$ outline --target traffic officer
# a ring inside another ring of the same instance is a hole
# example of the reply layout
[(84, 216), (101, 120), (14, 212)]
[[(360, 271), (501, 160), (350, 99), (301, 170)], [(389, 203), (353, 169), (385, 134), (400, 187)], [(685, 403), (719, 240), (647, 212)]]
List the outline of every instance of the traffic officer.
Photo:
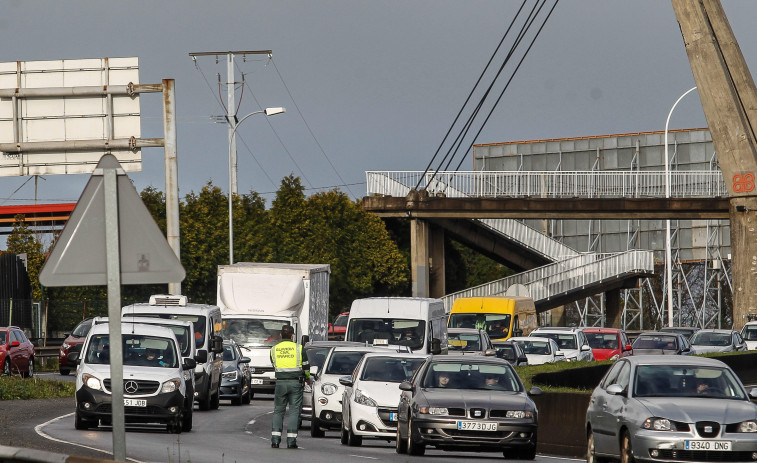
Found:
[(304, 382), (310, 383), (309, 363), (306, 352), (301, 346), (292, 341), (294, 331), (292, 326), (284, 325), (281, 330), (281, 340), (271, 348), (270, 354), (272, 365), (274, 366), (276, 379), (271, 439), (271, 448), (279, 448), (281, 441), (284, 415), (288, 404), (289, 408), (289, 418), (286, 437), (287, 448), (298, 448), (296, 441), (302, 407)]

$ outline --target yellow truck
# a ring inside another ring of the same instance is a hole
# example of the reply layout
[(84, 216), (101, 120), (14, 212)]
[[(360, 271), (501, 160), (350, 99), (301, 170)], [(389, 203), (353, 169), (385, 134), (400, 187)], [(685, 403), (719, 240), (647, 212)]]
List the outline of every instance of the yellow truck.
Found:
[(455, 299), (451, 308), (448, 319), (448, 327), (455, 328), (477, 328), (486, 330), (492, 341), (505, 340), (512, 336), (518, 336), (527, 335), (538, 326), (535, 304), (531, 297), (517, 296), (491, 296), (487, 297), (468, 297)]

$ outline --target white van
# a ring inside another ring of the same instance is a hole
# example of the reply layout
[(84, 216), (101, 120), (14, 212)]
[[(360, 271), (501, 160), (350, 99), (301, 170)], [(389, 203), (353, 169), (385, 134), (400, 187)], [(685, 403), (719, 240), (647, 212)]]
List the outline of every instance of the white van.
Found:
[(374, 297), (354, 300), (351, 307), (344, 340), (378, 345), (382, 344), (408, 346), (413, 353), (428, 354), (447, 354), (447, 319), (443, 303), (440, 299), (404, 297)]
[(188, 321), (193, 323), (197, 365), (195, 369), (195, 387), (194, 396), (199, 405), (200, 410), (218, 409), (220, 401), (220, 386), (223, 367), (223, 339), (221, 335), (222, 325), (220, 309), (216, 306), (211, 305), (188, 303), (186, 296), (170, 295), (156, 295), (150, 297), (149, 303), (138, 303), (127, 306), (122, 309), (122, 317), (133, 316), (159, 318), (164, 319)]
[[(172, 330), (166, 327), (129, 323), (121, 323), (122, 337), (125, 423), (165, 423), (168, 432), (186, 432), (192, 429), (192, 397), (187, 393), (184, 370), (192, 371), (196, 365), (195, 360), (182, 358), (178, 342)], [(80, 351), (69, 354), (69, 361), (77, 363), (75, 429), (82, 430), (112, 423), (112, 404), (110, 369), (110, 340), (108, 323), (94, 323)]]

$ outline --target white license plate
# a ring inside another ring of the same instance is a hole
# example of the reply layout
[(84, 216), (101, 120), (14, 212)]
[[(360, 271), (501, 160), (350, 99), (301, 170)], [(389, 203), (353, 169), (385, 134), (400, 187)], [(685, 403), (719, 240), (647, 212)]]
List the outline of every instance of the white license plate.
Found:
[(486, 422), (464, 421), (457, 421), (457, 429), (460, 430), (488, 431), (497, 431), (497, 422)]
[(685, 440), (685, 450), (693, 450), (716, 451), (731, 451), (731, 441), (702, 440)]
[(265, 382), (263, 381), (265, 380), (261, 379), (252, 378), (251, 380), (251, 384), (256, 385), (261, 385)]
[(124, 406), (139, 407), (145, 407), (148, 405), (147, 404), (146, 400), (142, 399), (124, 399)]
[(390, 422), (394, 422), (398, 421), (398, 414), (396, 413), (390, 413), (389, 416), (389, 420)]

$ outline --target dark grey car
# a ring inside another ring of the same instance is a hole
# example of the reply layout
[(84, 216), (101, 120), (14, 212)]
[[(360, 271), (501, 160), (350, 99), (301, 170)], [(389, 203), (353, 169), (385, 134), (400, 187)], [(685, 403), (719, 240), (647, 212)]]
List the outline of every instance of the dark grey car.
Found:
[(592, 463), (620, 458), (621, 463), (630, 463), (635, 460), (651, 462), (664, 461), (717, 461), (744, 462), (757, 460), (757, 406), (749, 398), (757, 398), (757, 387), (748, 393), (734, 372), (724, 363), (714, 359), (699, 357), (674, 357), (658, 355), (635, 356), (618, 359), (592, 393), (586, 416), (587, 462)]
[(692, 355), (694, 352), (686, 336), (675, 332), (643, 332), (633, 341), (633, 355)]
[(492, 341), (493, 348), (495, 349), (497, 358), (500, 358), (506, 360), (515, 366), (519, 366), (528, 365), (528, 359), (522, 347), (516, 342), (507, 340), (509, 341)]
[(516, 372), (507, 361), (493, 357), (473, 356), (469, 357), (438, 355), (427, 359), (410, 381), (400, 383), (401, 396), (398, 409), (398, 423), (396, 441), (396, 452), (423, 456), (427, 445), (443, 450), (480, 451), (498, 451), (508, 458), (535, 459), (537, 439), (538, 415), (536, 406), (529, 395), (542, 394), (541, 389), (535, 387), (527, 392)]
[(231, 405), (250, 404), (252, 395), (251, 386), (251, 374), (249, 368), (250, 358), (243, 356), (239, 345), (230, 339), (223, 341), (223, 371), (221, 381), (219, 398), (231, 400)]

